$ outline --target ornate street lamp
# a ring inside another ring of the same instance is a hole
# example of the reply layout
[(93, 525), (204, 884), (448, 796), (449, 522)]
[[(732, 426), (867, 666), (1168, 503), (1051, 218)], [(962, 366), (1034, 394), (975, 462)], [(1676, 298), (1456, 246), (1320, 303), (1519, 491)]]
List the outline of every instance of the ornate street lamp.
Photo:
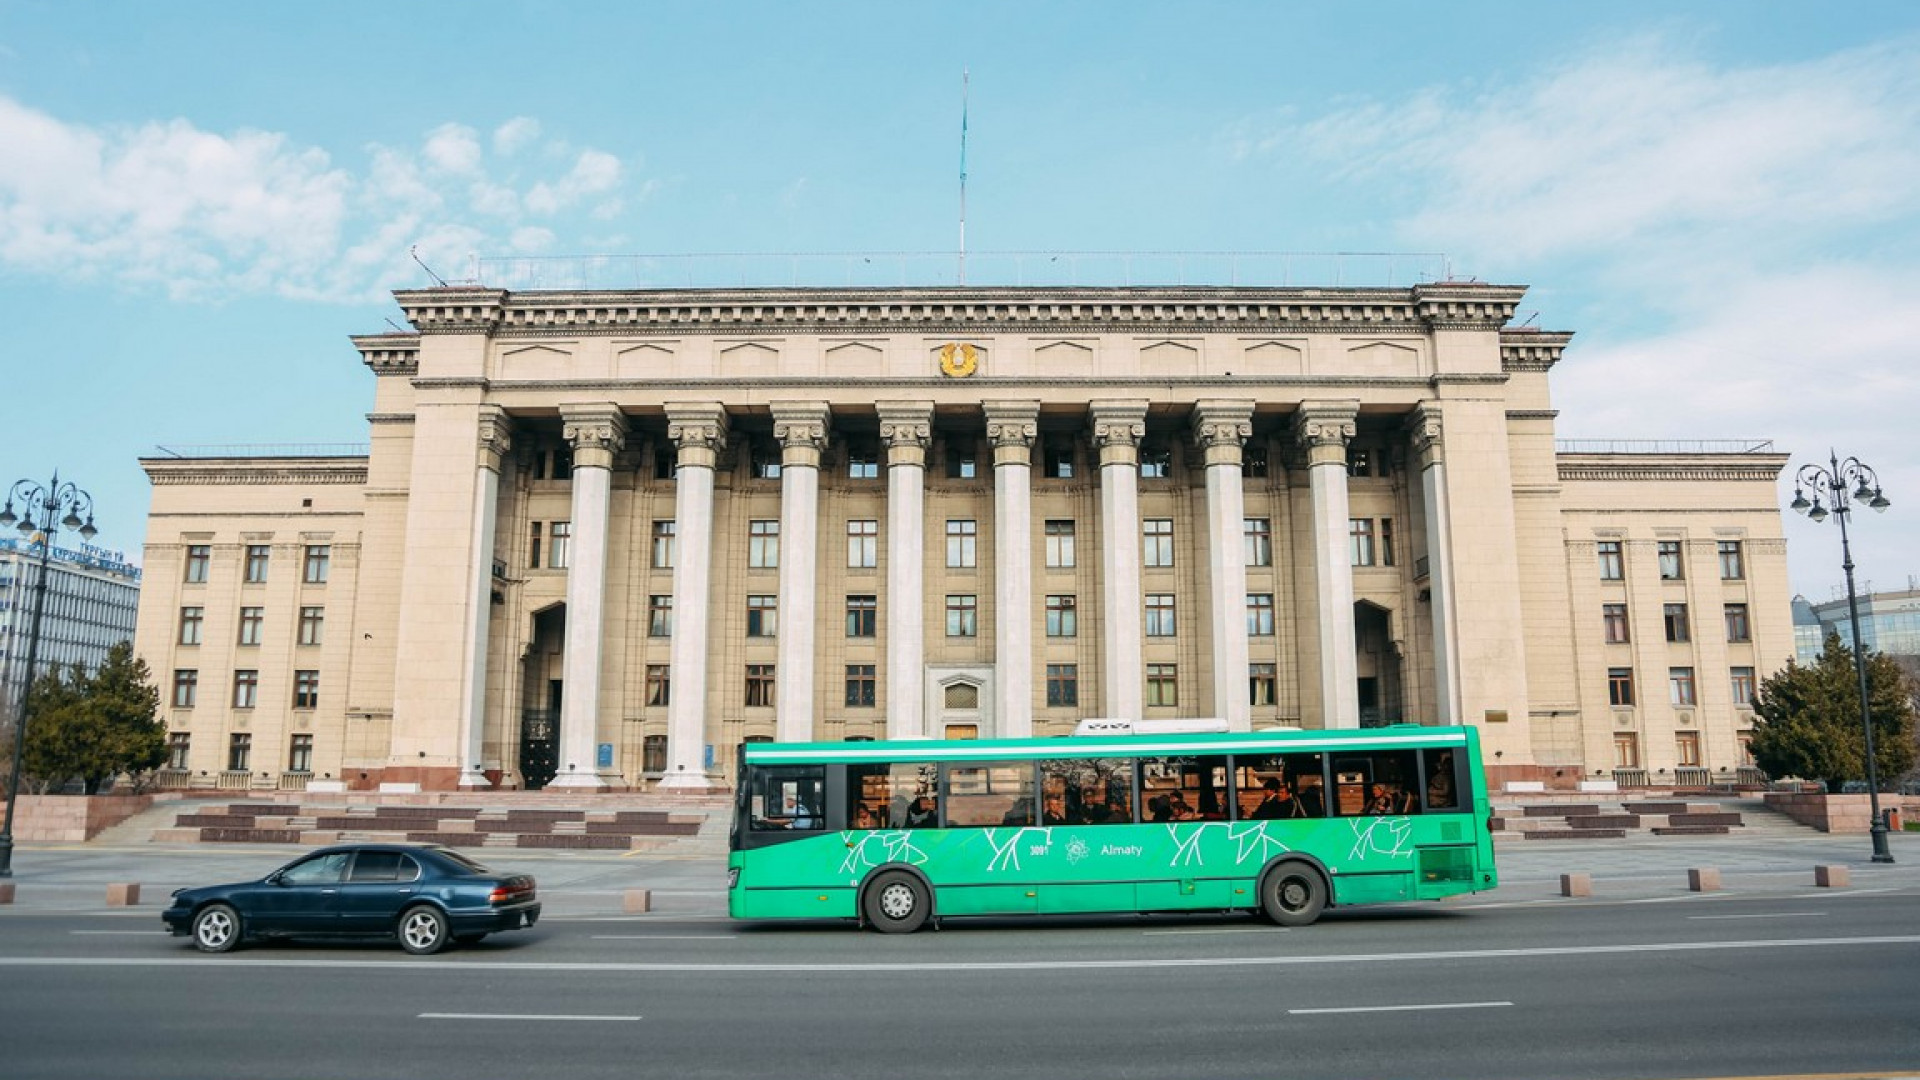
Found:
[[(1838, 522), (1842, 541), (1843, 562), (1865, 745), (1867, 785), (1870, 799), (1872, 862), (1894, 863), (1888, 844), (1888, 826), (1879, 803), (1873, 729), (1869, 701), (1869, 683), (1865, 644), (1862, 637), (1847, 526), (1851, 511), (1848, 497), (1880, 513), (1890, 505), (1873, 470), (1853, 456), (1843, 462), (1830, 450), (1830, 467), (1807, 463), (1797, 472), (1795, 495), (1790, 508), (1819, 524), (1830, 515)], [(1811, 500), (1803, 489), (1811, 489)]]
[[(44, 487), (23, 478), (12, 486), (0, 515), (0, 527), (13, 526), (29, 538), (37, 532), (41, 537), (38, 577), (34, 585), (34, 605), (30, 621), (24, 678), (16, 714), (12, 763), (4, 821), (0, 826), (0, 878), (12, 877), (13, 825), (18, 798), (29, 712), (48, 583), (49, 561), (59, 529), (77, 530), (82, 539), (90, 540), (98, 533), (93, 524), (91, 495), (69, 482), (61, 483), (56, 472), (51, 483)], [(22, 501), (23, 512), (15, 514), (14, 500)]]

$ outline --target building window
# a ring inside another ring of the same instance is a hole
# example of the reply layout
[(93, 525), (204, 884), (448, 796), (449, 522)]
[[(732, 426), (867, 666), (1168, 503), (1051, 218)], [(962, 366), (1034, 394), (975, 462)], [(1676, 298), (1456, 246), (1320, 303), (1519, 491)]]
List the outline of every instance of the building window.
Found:
[(1687, 605), (1683, 603), (1669, 603), (1663, 605), (1663, 617), (1666, 640), (1671, 643), (1684, 643), (1690, 641), (1690, 630)]
[(1375, 530), (1372, 519), (1361, 518), (1349, 520), (1350, 554), (1350, 565), (1358, 567), (1376, 566)]
[(256, 706), (259, 682), (258, 670), (242, 669), (235, 671), (234, 680), (233, 707), (239, 709), (249, 709)]
[(650, 707), (664, 707), (670, 705), (671, 695), (671, 665), (661, 664), (648, 664), (645, 670), (645, 704)]
[(1597, 541), (1599, 573), (1601, 580), (1617, 581), (1623, 579), (1623, 566), (1622, 543), (1616, 540)]
[(178, 643), (182, 645), (201, 645), (204, 617), (204, 608), (195, 606), (181, 608)]
[(748, 564), (750, 568), (763, 569), (777, 568), (779, 564), (779, 522), (775, 520), (755, 520), (750, 522)]
[(772, 707), (775, 702), (775, 665), (769, 664), (747, 664), (745, 704), (748, 707)]
[(569, 521), (555, 521), (550, 523), (549, 569), (566, 569), (570, 564), (570, 551), (571, 525)]
[(761, 594), (747, 596), (747, 637), (774, 637), (777, 633), (778, 596)]
[(311, 734), (292, 734), (290, 738), (288, 765), (288, 771), (294, 773), (311, 773), (312, 769), (313, 738)]
[(1730, 668), (1730, 679), (1732, 704), (1738, 707), (1752, 707), (1756, 687), (1755, 668), (1748, 666), (1738, 666)]
[(317, 707), (320, 679), (320, 673), (316, 670), (295, 670), (293, 707), (297, 709), (311, 709)]
[(767, 480), (780, 478), (782, 468), (782, 452), (778, 446), (756, 441), (750, 449), (750, 469), (753, 478)]
[(1669, 671), (1670, 693), (1670, 703), (1677, 707), (1693, 707), (1696, 703), (1694, 668), (1690, 667), (1672, 667)]
[(1723, 580), (1744, 580), (1743, 543), (1737, 540), (1720, 540), (1717, 545), (1720, 575)]
[(308, 584), (323, 584), (328, 581), (330, 564), (330, 545), (308, 545), (305, 550), (303, 581)]
[(974, 568), (977, 564), (977, 522), (973, 520), (947, 520), (946, 525), (946, 567), (951, 568)]
[(267, 581), (270, 551), (267, 545), (249, 545), (247, 548), (244, 579), (246, 583), (263, 583)]
[(1147, 690), (1147, 706), (1177, 706), (1178, 700), (1177, 664), (1147, 664), (1146, 668)]
[(1078, 702), (1077, 687), (1077, 664), (1047, 664), (1046, 669), (1046, 704), (1050, 707), (1076, 706)]
[(1630, 667), (1615, 667), (1608, 669), (1608, 682), (1609, 701), (1612, 706), (1631, 707), (1634, 703), (1634, 685), (1633, 672)]
[(1603, 605), (1603, 619), (1605, 642), (1611, 644), (1621, 644), (1630, 642), (1630, 634), (1627, 605), (1623, 603), (1609, 603)]
[(846, 596), (846, 636), (850, 638), (872, 638), (877, 636), (877, 596), (868, 594), (857, 594)]
[(190, 709), (195, 707), (197, 696), (197, 686), (198, 674), (196, 669), (175, 669), (173, 681), (172, 702), (173, 707), (181, 709)]
[(1045, 616), (1046, 636), (1054, 638), (1072, 638), (1077, 636), (1077, 597), (1073, 595), (1048, 595), (1045, 602), (1046, 606)]
[(876, 685), (875, 664), (856, 664), (846, 666), (845, 703), (847, 707), (860, 708), (873, 708), (876, 703)]
[(642, 742), (642, 771), (646, 773), (663, 773), (666, 769), (668, 740), (666, 735), (646, 735)]
[(977, 477), (977, 450), (974, 446), (949, 444), (945, 455), (946, 475), (948, 479), (973, 479)]
[(672, 520), (656, 520), (652, 523), (651, 546), (651, 567), (655, 569), (670, 569), (674, 567), (675, 559), (676, 522)]
[(229, 751), (227, 767), (229, 771), (242, 772), (250, 772), (251, 733), (232, 733), (229, 738)]
[(529, 525), (529, 568), (538, 569), (542, 567), (544, 522), (532, 521)]
[(669, 594), (650, 594), (648, 600), (648, 637), (665, 638), (671, 637), (673, 626), (673, 596)]
[(1385, 567), (1395, 566), (1393, 522), (1391, 518), (1380, 518), (1378, 522), (1378, 530), (1379, 546), (1378, 551), (1379, 561), (1378, 565)]
[(946, 637), (977, 637), (977, 597), (973, 595), (947, 595), (945, 604), (946, 618)]
[(1275, 604), (1273, 594), (1247, 594), (1247, 632), (1249, 636), (1273, 636), (1275, 632)]
[(324, 608), (319, 606), (302, 606), (300, 610), (298, 634), (298, 644), (302, 646), (317, 646), (323, 644), (324, 628)]
[(1640, 760), (1638, 752), (1638, 736), (1632, 733), (1615, 733), (1614, 740), (1615, 767), (1619, 769), (1638, 769)]
[(1143, 567), (1172, 567), (1174, 563), (1173, 523), (1171, 519), (1145, 519), (1143, 523)]
[(191, 742), (191, 734), (186, 732), (172, 732), (168, 737), (166, 769), (174, 771), (184, 771), (189, 770)]
[(186, 556), (183, 580), (187, 583), (203, 583), (207, 582), (211, 551), (210, 545), (189, 545), (186, 550)]
[(1253, 707), (1271, 707), (1277, 703), (1277, 665), (1269, 662), (1258, 662), (1249, 664), (1249, 702)]
[(1043, 443), (1043, 475), (1048, 478), (1069, 479), (1074, 476), (1074, 447), (1072, 441), (1066, 438), (1049, 438)]
[(1246, 567), (1269, 567), (1273, 565), (1272, 524), (1270, 518), (1248, 518), (1243, 520), (1244, 551)]
[(1680, 541), (1665, 540), (1657, 542), (1657, 550), (1660, 579), (1665, 580), (1682, 580), (1684, 576), (1684, 567), (1682, 559), (1682, 545)]
[(870, 445), (857, 445), (850, 443), (847, 448), (848, 478), (857, 480), (877, 479), (879, 475), (878, 453), (876, 448)]
[(656, 480), (677, 480), (677, 447), (655, 445), (653, 453), (653, 475)]
[(1242, 470), (1243, 478), (1261, 479), (1269, 476), (1269, 459), (1268, 450), (1265, 444), (1251, 442), (1244, 447)]
[(1373, 476), (1373, 464), (1375, 456), (1380, 451), (1370, 448), (1350, 445), (1347, 450), (1347, 470), (1350, 478), (1364, 478)]
[(1047, 520), (1044, 527), (1045, 543), (1045, 565), (1049, 568), (1071, 568), (1075, 566), (1075, 522), (1071, 520)]
[(1171, 452), (1167, 447), (1145, 446), (1140, 449), (1138, 470), (1140, 479), (1165, 479), (1170, 475), (1171, 465)]
[(878, 541), (878, 520), (852, 520), (847, 523), (848, 548), (847, 553), (847, 564), (848, 568), (869, 569), (877, 567)]
[(1176, 637), (1175, 599), (1173, 594), (1148, 594), (1146, 598), (1144, 634), (1148, 637)]
[(1699, 736), (1697, 732), (1676, 732), (1676, 765), (1680, 767), (1699, 767), (1701, 763)]
[(1744, 603), (1725, 604), (1724, 611), (1727, 641), (1733, 643), (1751, 642), (1751, 634), (1748, 605)]
[(242, 646), (257, 646), (261, 644), (264, 620), (264, 609), (260, 607), (242, 607), (239, 612), (238, 633), (238, 644)]

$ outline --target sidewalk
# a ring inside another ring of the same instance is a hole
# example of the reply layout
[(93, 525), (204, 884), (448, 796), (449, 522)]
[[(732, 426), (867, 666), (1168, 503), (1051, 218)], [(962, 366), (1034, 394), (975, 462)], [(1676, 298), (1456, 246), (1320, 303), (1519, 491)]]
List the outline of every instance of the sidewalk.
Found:
[[(1717, 869), (1727, 893), (1779, 893), (1812, 890), (1816, 865), (1846, 866), (1852, 889), (1920, 890), (1920, 833), (1894, 833), (1889, 838), (1894, 864), (1874, 864), (1866, 834), (1652, 838), (1602, 841), (1537, 841), (1499, 848), (1500, 888), (1481, 897), (1490, 900), (1533, 900), (1560, 896), (1560, 875), (1582, 873), (1591, 877), (1594, 899), (1651, 899), (1689, 895), (1688, 870)], [(0, 921), (12, 910), (149, 911), (156, 917), (174, 888), (256, 878), (312, 849), (296, 845), (96, 845), (18, 848), (13, 852), (15, 903), (0, 906)], [(491, 866), (535, 874), (549, 917), (623, 917), (626, 890), (650, 889), (652, 917), (716, 917), (725, 915), (725, 857), (503, 850), (473, 853)], [(139, 883), (141, 900), (135, 909), (107, 907), (107, 886), (114, 883)]]

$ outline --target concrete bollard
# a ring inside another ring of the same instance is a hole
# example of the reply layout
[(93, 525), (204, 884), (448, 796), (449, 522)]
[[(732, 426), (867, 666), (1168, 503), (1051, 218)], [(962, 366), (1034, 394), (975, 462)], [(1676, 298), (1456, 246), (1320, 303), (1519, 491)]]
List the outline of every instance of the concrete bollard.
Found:
[(1573, 873), (1560, 875), (1560, 885), (1561, 895), (1565, 897), (1588, 897), (1592, 895), (1592, 886), (1591, 875), (1584, 873)]
[(1693, 868), (1688, 870), (1689, 890), (1697, 892), (1716, 891), (1721, 888), (1721, 880), (1720, 871), (1716, 868)]
[(624, 892), (624, 910), (628, 913), (645, 913), (650, 911), (650, 890), (644, 889), (629, 889)]
[(106, 900), (107, 906), (135, 906), (139, 904), (140, 885), (136, 883), (112, 883), (107, 886)]
[(1817, 887), (1825, 887), (1832, 888), (1847, 887), (1850, 883), (1849, 868), (1844, 865), (1815, 865), (1815, 883)]
[(13, 903), (16, 895), (16, 883), (12, 881), (0, 881), (0, 905), (9, 905)]

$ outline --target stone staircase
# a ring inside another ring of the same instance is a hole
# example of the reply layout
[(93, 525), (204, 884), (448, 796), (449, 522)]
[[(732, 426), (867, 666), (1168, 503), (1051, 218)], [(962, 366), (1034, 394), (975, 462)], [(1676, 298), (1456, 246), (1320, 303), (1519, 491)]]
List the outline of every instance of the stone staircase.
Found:
[(1616, 840), (1635, 835), (1660, 837), (1727, 835), (1738, 829), (1745, 835), (1790, 831), (1809, 833), (1815, 831), (1767, 808), (1760, 799), (1719, 799), (1649, 798), (1586, 802), (1544, 801), (1496, 802), (1492, 823), (1495, 840)]
[(353, 796), (288, 793), (288, 797), (175, 804), (169, 820), (150, 828), (149, 843), (324, 844), (379, 841), (441, 844), (450, 847), (707, 854), (724, 852), (730, 804), (726, 796), (637, 794), (556, 796), (543, 793), (515, 793), (460, 797), (449, 793)]

